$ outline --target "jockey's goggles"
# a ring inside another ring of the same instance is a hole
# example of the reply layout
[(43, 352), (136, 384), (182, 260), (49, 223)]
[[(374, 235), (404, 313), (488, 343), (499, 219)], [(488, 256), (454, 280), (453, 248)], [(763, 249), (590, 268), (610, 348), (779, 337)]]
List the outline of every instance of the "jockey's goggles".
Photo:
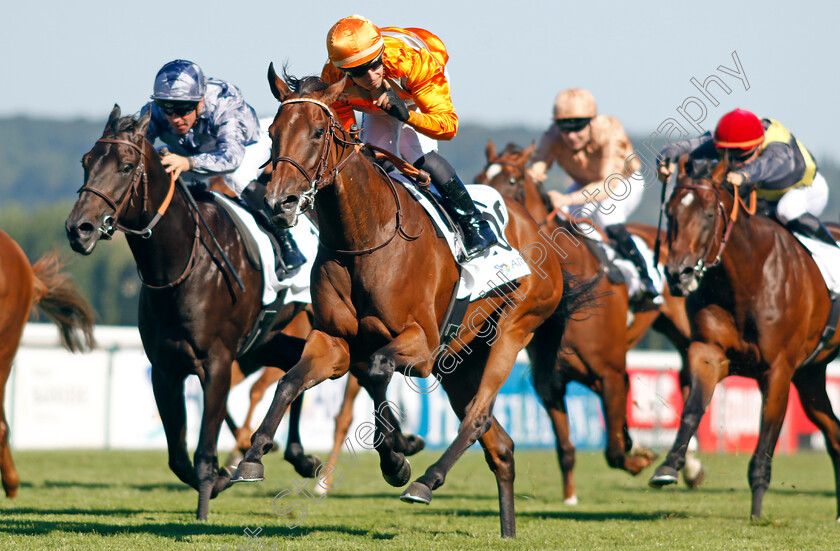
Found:
[(723, 156), (724, 154), (728, 160), (733, 162), (740, 163), (745, 161), (755, 152), (755, 148), (750, 149), (730, 148), (718, 148), (719, 153)]
[(177, 116), (182, 117), (187, 115), (196, 110), (198, 106), (198, 102), (171, 101), (163, 100), (155, 100), (156, 105), (162, 110), (165, 115), (170, 116)]
[(578, 132), (586, 128), (590, 124), (591, 118), (564, 118), (560, 119), (556, 119), (554, 122), (560, 131), (564, 133), (569, 133)]
[(379, 69), (382, 65), (382, 56), (380, 55), (374, 59), (360, 66), (349, 68), (343, 68), (341, 69), (344, 73), (352, 78), (359, 78), (365, 76), (370, 71)]

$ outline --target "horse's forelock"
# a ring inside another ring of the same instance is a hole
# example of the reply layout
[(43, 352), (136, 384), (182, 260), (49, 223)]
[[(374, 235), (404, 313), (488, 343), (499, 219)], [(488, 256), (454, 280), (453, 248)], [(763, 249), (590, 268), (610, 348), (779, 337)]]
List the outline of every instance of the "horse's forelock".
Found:
[(295, 77), (287, 72), (286, 67), (283, 67), (283, 80), (292, 92), (296, 93), (302, 96), (325, 90), (330, 85), (316, 76), (307, 76), (300, 78)]
[(517, 144), (510, 142), (505, 147), (500, 156), (515, 155), (522, 154), (523, 148)]

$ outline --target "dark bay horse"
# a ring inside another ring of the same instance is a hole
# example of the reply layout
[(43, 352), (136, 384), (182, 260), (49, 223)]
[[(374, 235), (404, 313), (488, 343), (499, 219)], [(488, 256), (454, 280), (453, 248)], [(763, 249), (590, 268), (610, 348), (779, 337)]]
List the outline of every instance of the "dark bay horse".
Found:
[[(556, 440), (558, 460), (563, 477), (564, 497), (567, 504), (577, 503), (573, 473), (576, 449), (571, 441), (564, 397), (569, 380), (580, 382), (598, 394), (602, 401), (606, 425), (607, 445), (605, 453), (609, 465), (636, 475), (654, 460), (653, 454), (645, 450), (631, 452), (632, 444), (627, 428), (627, 399), (629, 384), (626, 368), (626, 354), (651, 327), (665, 335), (685, 359), (690, 332), (683, 299), (664, 292), (664, 303), (657, 309), (631, 314), (632, 322), (628, 323), (629, 302), (626, 285), (615, 285), (602, 277), (595, 290), (600, 306), (584, 316), (576, 316), (569, 320), (563, 338), (563, 345), (556, 366), (556, 373), (534, 373), (534, 384), (552, 422)], [(501, 194), (522, 204), (564, 253), (564, 269), (588, 278), (593, 277), (600, 271), (599, 262), (586, 246), (575, 237), (569, 220), (550, 215), (546, 198), (538, 185), (528, 174), (525, 168), (535, 146), (524, 149), (509, 143), (500, 154), (491, 140), (485, 150), (487, 165), (474, 181), (497, 189)], [(645, 240), (652, 249), (656, 236), (656, 228), (642, 224), (630, 223), (628, 229)], [(661, 258), (667, 258), (667, 248), (661, 250)], [(689, 485), (700, 482), (695, 478), (688, 478)], [(530, 344), (527, 351), (537, 353), (532, 349), (537, 344)], [(696, 466), (695, 477), (700, 476), (700, 467)]]
[[(269, 84), (281, 105), (270, 129), (274, 168), (266, 199), (279, 226), (293, 226), (304, 209), (314, 206), (319, 221), (321, 245), (312, 273), (314, 328), (307, 339), (301, 360), (280, 381), (272, 404), (232, 480), (262, 480), (264, 470), (259, 458), (269, 447), (285, 407), (303, 390), (351, 371), (374, 399), (376, 426), (373, 445), (378, 450), (383, 477), (394, 487), (408, 483), (412, 470), (405, 456), (406, 446), (384, 392), (394, 372), (421, 377), (436, 375), (461, 421), (457, 438), (437, 461), (400, 496), (404, 501), (428, 503), (456, 461), (478, 438), (498, 485), (502, 536), (515, 536), (513, 442), (491, 413), (495, 397), (512, 369), (516, 356), (531, 338), (553, 340), (556, 348), (534, 363), (552, 368), (559, 343), (556, 326), (565, 322), (564, 308), (575, 294), (564, 294), (562, 269), (556, 258), (546, 252), (529, 275), (491, 291), (470, 305), (459, 333), (448, 346), (440, 347), (439, 328), (459, 278), (457, 266), (445, 241), (439, 237), (425, 212), (403, 187), (395, 183), (361, 151), (361, 145), (338, 123), (331, 106), (344, 89), (345, 80), (330, 86), (313, 77), (300, 81), (287, 77), (288, 83), (277, 76), (272, 65), (269, 69)], [(520, 205), (510, 202), (506, 237), (516, 249), (539, 241), (538, 228)]]
[(73, 352), (91, 349), (94, 344), (93, 334), (94, 318), (93, 311), (70, 277), (61, 271), (58, 254), (53, 251), (45, 254), (32, 266), (21, 248), (8, 234), (0, 229), (0, 477), (7, 497), (16, 497), (19, 484), (19, 477), (14, 465), (9, 444), (9, 428), (3, 407), (6, 383), (32, 306), (37, 305), (58, 328), (62, 346)]
[[(788, 403), (791, 382), (796, 386), (805, 415), (823, 432), (835, 472), (835, 491), (840, 495), (840, 424), (832, 409), (825, 387), (826, 364), (837, 354), (840, 333), (835, 334), (812, 360), (805, 361), (816, 351), (832, 305), (818, 267), (808, 253), (784, 227), (765, 216), (749, 215), (745, 201), (723, 184), (728, 167), (723, 161), (712, 170), (695, 169), (691, 175), (683, 158), (675, 190), (667, 205), (669, 254), (666, 273), (673, 293), (687, 295), (686, 305), (691, 325), (691, 342), (688, 353), (690, 386), (674, 445), (649, 482), (656, 487), (672, 483), (683, 464), (685, 450), (711, 400), (716, 384), (728, 375), (740, 375), (757, 380), (762, 396), (761, 422), (758, 441), (747, 472), (752, 496), (751, 517), (760, 518), (762, 501), (770, 482), (772, 459)], [(840, 497), (837, 504), (840, 517)]]
[[(101, 137), (82, 159), (85, 174), (80, 196), (66, 222), (67, 236), (74, 251), (90, 255), (100, 238), (109, 238), (116, 229), (125, 233), (142, 281), (138, 325), (145, 352), (151, 363), (154, 395), (168, 441), (169, 465), (178, 478), (198, 491), (197, 519), (206, 521), (210, 500), (229, 485), (229, 473), (218, 468), (217, 441), (231, 382), (231, 366), (254, 324), (260, 310), (264, 276), (250, 264), (242, 239), (228, 215), (207, 198), (192, 199), (184, 187), (175, 183), (165, 171), (157, 151), (145, 138), (149, 114), (139, 119), (120, 117), (119, 105), (114, 107)], [(298, 360), (304, 340), (285, 335), (280, 330), (307, 305), (292, 302), (282, 308), (273, 326), (248, 353), (237, 359), (245, 372), (266, 364), (286, 369)], [(198, 376), (203, 389), (204, 407), (199, 438), (192, 466), (186, 447), (184, 378), (192, 373)], [(298, 445), (292, 462), (301, 475), (311, 477), (320, 462), (315, 456), (305, 456)], [(290, 430), (290, 439), (298, 432)]]

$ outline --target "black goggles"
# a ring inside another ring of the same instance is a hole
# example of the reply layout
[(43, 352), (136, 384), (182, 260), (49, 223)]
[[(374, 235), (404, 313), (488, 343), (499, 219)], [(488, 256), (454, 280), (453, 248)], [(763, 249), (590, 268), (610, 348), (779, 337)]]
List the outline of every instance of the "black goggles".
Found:
[(198, 106), (198, 102), (169, 101), (155, 100), (156, 105), (168, 116), (180, 116), (182, 117), (191, 113), (196, 110)]
[(365, 76), (370, 70), (378, 70), (382, 65), (382, 57), (381, 55), (367, 63), (359, 66), (345, 69), (341, 69), (344, 73), (352, 78), (357, 78)]
[(722, 156), (725, 155), (729, 160), (737, 162), (742, 162), (748, 159), (752, 155), (756, 148), (751, 149), (727, 148), (719, 148), (719, 151)]
[(556, 119), (555, 124), (561, 132), (567, 133), (578, 132), (586, 128), (590, 124), (591, 118), (565, 118), (563, 119)]

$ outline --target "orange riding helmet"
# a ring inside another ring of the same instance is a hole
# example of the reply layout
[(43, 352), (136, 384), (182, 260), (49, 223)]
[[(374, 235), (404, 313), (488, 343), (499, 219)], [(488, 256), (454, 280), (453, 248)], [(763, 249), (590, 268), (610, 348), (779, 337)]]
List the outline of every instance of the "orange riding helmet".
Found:
[(362, 65), (373, 60), (381, 54), (384, 49), (384, 41), (378, 28), (366, 18), (358, 15), (351, 15), (340, 20), (331, 28), (327, 36), (327, 48), (330, 61), (339, 69), (348, 69)]
[(720, 120), (714, 132), (714, 143), (717, 148), (731, 148), (749, 150), (754, 148), (762, 143), (764, 139), (764, 128), (762, 122), (756, 115), (749, 111), (738, 108), (724, 115)]

